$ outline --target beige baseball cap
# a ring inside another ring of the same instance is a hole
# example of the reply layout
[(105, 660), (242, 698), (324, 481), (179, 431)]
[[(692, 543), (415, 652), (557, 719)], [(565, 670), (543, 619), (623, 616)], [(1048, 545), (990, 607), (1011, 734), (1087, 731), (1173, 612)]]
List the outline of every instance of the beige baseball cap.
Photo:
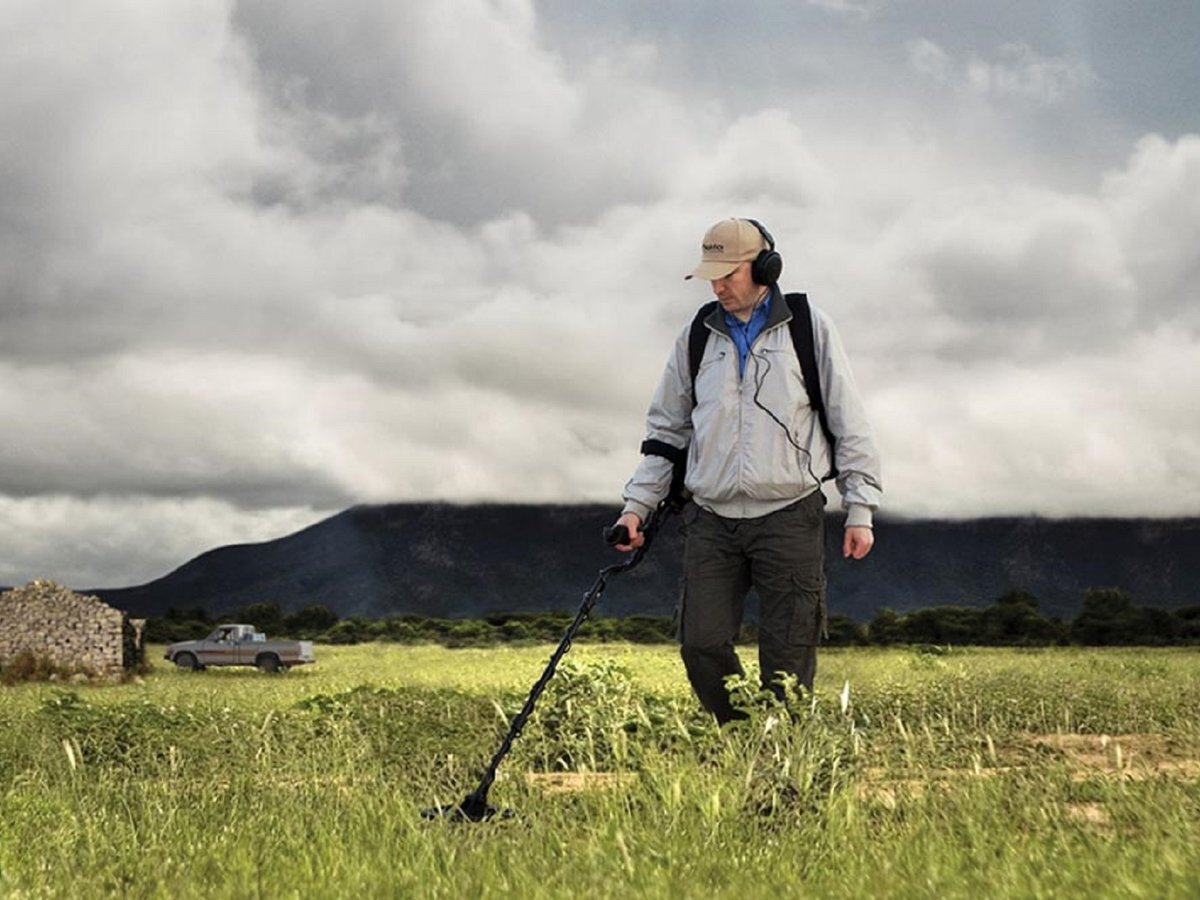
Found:
[(761, 233), (749, 220), (730, 218), (716, 223), (705, 233), (702, 243), (702, 258), (700, 263), (692, 272), (685, 276), (685, 280), (695, 277), (710, 280), (722, 278), (730, 274), (741, 262), (755, 259), (762, 250), (767, 249), (767, 245)]

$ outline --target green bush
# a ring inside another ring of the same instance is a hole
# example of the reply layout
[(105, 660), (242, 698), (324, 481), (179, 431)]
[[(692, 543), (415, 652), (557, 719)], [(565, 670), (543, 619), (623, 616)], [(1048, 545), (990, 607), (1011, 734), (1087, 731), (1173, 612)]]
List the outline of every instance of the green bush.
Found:
[(47, 656), (25, 649), (0, 668), (0, 682), (9, 686), (23, 682), (40, 682), (56, 680), (65, 680), (77, 674), (90, 677), (95, 674), (87, 670), (65, 666), (52, 660)]

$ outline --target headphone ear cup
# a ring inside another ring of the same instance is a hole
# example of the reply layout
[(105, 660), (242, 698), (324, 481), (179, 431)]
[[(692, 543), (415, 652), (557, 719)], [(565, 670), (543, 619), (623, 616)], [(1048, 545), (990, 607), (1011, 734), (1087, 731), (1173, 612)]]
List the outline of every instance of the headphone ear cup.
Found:
[(781, 255), (773, 249), (766, 249), (761, 251), (752, 263), (751, 274), (752, 280), (757, 284), (768, 286), (776, 284), (782, 272), (783, 262)]

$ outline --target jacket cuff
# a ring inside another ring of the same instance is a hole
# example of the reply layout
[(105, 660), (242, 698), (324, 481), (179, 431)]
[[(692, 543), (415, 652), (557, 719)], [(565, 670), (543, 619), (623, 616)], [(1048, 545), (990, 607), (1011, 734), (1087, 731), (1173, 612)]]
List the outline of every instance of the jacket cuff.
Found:
[(621, 514), (632, 513), (637, 514), (643, 524), (647, 521), (651, 513), (653, 512), (653, 508), (633, 499), (626, 499), (624, 507)]
[(873, 512), (871, 507), (861, 504), (852, 504), (848, 504), (845, 527), (873, 527)]

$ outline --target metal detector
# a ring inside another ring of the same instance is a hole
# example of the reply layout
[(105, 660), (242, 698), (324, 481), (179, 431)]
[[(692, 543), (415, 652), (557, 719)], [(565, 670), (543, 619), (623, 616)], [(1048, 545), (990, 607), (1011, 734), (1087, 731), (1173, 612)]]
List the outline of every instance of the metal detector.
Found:
[[(496, 809), (488, 803), (488, 793), (496, 775), (497, 769), (522, 731), (538, 699), (553, 676), (561, 659), (569, 649), (576, 633), (596, 605), (609, 577), (632, 569), (639, 563), (649, 548), (664, 518), (679, 508), (670, 500), (664, 500), (651, 514), (641, 529), (644, 540), (641, 546), (630, 552), (623, 561), (603, 568), (586, 594), (573, 620), (568, 626), (540, 678), (533, 686), (521, 711), (512, 721), (508, 731), (499, 748), (493, 756), (477, 787), (457, 806), (436, 806), (421, 810), (422, 817), (428, 819), (449, 818), (453, 820), (479, 822), (498, 816), (505, 817), (513, 815), (513, 809)], [(604, 540), (611, 545), (626, 544), (630, 537), (627, 529), (622, 525), (606, 527), (603, 532)]]

